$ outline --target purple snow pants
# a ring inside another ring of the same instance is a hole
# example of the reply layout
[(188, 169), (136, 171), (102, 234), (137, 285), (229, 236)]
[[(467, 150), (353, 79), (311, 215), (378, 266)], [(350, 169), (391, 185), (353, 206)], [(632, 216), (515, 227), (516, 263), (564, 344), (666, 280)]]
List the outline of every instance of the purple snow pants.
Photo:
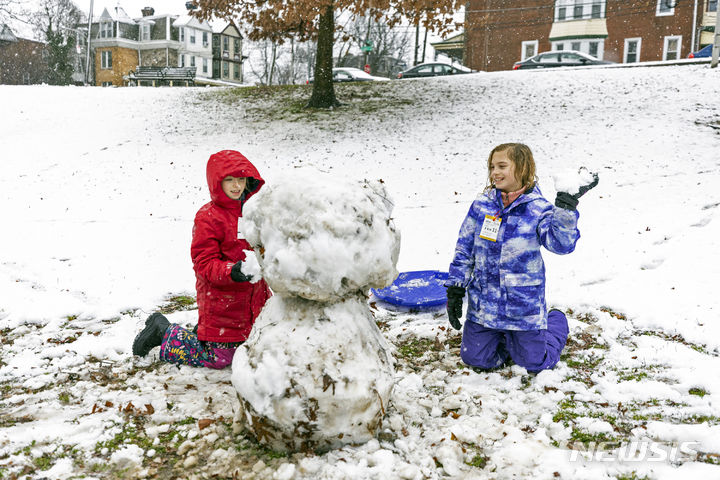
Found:
[(216, 369), (221, 369), (231, 364), (235, 351), (243, 342), (224, 343), (200, 341), (195, 333), (176, 324), (171, 324), (165, 332), (160, 349), (160, 360), (180, 365), (188, 365), (198, 367), (206, 367)]
[(486, 328), (468, 320), (464, 324), (461, 347), (461, 359), (468, 365), (485, 369), (490, 369), (502, 366), (508, 359), (532, 372), (553, 368), (559, 360), (561, 352), (565, 345), (569, 331), (566, 316), (559, 310), (548, 311), (547, 329), (526, 331), (503, 330)]

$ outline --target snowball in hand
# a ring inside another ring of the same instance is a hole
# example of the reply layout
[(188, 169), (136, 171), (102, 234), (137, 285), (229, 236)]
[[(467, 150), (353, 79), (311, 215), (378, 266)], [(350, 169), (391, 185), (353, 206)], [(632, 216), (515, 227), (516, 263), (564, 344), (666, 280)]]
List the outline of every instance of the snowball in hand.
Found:
[(578, 171), (572, 170), (567, 170), (554, 175), (553, 176), (556, 192), (565, 192), (573, 195), (578, 193), (581, 186), (591, 184), (595, 179), (592, 173), (586, 167), (581, 167)]
[(262, 279), (262, 275), (261, 268), (258, 262), (255, 252), (251, 250), (244, 250), (243, 253), (245, 253), (245, 258), (242, 262), (241, 270), (244, 274), (252, 277), (251, 283), (256, 283)]
[(372, 439), (382, 425), (394, 382), (393, 360), (386, 341), (377, 327), (364, 297), (354, 296), (336, 303), (326, 303), (276, 295), (269, 299), (258, 318), (248, 339), (235, 353), (232, 366), (232, 382), (239, 395), (249, 427), (260, 442), (280, 451), (326, 450), (348, 444), (362, 443)]
[(297, 174), (278, 179), (266, 186), (246, 205), (240, 228), (259, 256), (264, 278), (275, 293), (298, 296), (311, 300), (327, 302), (339, 300), (349, 294), (373, 288), (381, 288), (391, 284), (397, 276), (396, 264), (400, 246), (400, 235), (391, 219), (392, 203), (383, 185), (378, 182), (345, 182), (326, 174), (318, 173), (312, 176)]

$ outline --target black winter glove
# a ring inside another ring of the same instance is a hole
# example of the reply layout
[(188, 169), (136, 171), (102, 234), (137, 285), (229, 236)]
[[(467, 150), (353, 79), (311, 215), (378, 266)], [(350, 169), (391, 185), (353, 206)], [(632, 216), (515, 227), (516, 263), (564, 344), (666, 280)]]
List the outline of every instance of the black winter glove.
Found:
[(447, 312), (450, 324), (454, 329), (458, 330), (462, 329), (459, 320), (462, 316), (463, 299), (465, 295), (465, 290), (463, 287), (455, 286), (447, 286), (447, 296), (448, 300), (447, 305)]
[(579, 202), (579, 198), (598, 184), (599, 178), (597, 173), (592, 173), (593, 181), (580, 187), (578, 193), (572, 195), (566, 192), (558, 192), (556, 197), (555, 204), (557, 207), (569, 210), (575, 210)]
[(231, 279), (236, 282), (247, 282), (252, 280), (252, 275), (245, 275), (241, 270), (242, 264), (243, 263), (239, 261), (232, 267), (231, 272)]

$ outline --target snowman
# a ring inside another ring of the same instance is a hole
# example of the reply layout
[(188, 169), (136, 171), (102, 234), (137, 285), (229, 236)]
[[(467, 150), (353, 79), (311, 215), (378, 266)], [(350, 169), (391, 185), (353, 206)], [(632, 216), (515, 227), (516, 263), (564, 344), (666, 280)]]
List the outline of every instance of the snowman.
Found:
[(255, 251), (262, 274), (274, 293), (257, 319), (250, 337), (235, 353), (232, 368), (232, 382), (238, 393), (249, 429), (260, 442), (277, 451), (324, 451), (345, 445), (363, 443), (374, 437), (381, 427), (391, 396), (395, 376), (390, 347), (376, 325), (366, 301), (367, 289), (389, 286), (398, 275), (396, 268), (401, 238), (391, 218), (392, 204), (381, 182), (340, 182), (335, 178), (320, 173), (279, 179), (264, 188), (246, 208), (240, 227)]

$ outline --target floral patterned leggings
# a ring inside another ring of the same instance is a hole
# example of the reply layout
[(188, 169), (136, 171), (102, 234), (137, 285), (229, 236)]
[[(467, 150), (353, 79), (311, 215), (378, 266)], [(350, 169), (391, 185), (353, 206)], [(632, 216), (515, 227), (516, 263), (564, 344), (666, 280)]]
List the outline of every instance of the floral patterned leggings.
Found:
[(180, 365), (188, 365), (196, 367), (206, 367), (216, 369), (221, 369), (231, 364), (235, 351), (243, 342), (237, 342), (225, 343), (200, 341), (195, 333), (176, 324), (170, 324), (163, 337), (160, 352), (160, 360)]

